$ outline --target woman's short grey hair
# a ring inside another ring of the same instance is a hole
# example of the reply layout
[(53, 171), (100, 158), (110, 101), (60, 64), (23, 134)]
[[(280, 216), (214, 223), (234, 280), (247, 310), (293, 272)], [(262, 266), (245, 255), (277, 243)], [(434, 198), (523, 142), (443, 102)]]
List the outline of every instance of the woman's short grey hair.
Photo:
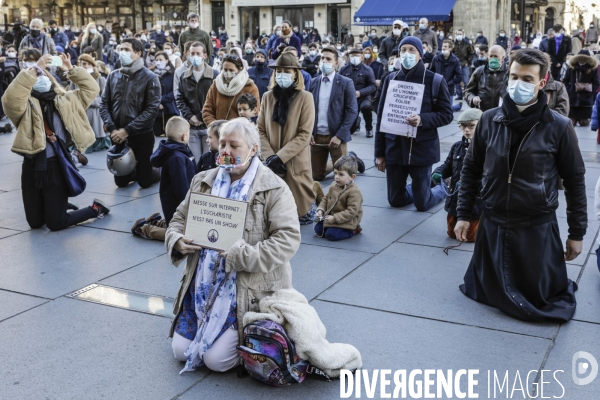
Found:
[(219, 130), (219, 135), (220, 139), (225, 137), (232, 133), (237, 132), (241, 134), (244, 138), (248, 146), (251, 148), (255, 145), (258, 146), (258, 154), (260, 154), (260, 137), (256, 126), (247, 119), (242, 117), (231, 120), (222, 126)]

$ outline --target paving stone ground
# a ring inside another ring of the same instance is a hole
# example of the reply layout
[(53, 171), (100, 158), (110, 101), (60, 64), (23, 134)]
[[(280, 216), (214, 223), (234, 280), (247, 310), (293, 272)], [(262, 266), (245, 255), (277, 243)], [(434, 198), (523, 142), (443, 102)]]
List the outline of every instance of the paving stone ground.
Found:
[[(105, 153), (92, 153), (88, 166), (81, 168), (88, 181), (88, 190), (74, 201), (85, 207), (97, 196), (112, 205), (110, 216), (55, 233), (44, 228), (32, 231), (25, 221), (20, 190), (21, 158), (9, 151), (15, 133), (0, 135), (0, 393), (0, 399), (340, 399), (340, 383), (311, 380), (286, 388), (271, 388), (249, 378), (239, 379), (234, 372), (216, 373), (204, 370), (178, 375), (183, 365), (173, 359), (168, 332), (171, 320), (165, 317), (73, 299), (66, 295), (93, 283), (171, 298), (177, 294), (182, 271), (169, 265), (163, 244), (136, 238), (128, 232), (134, 220), (161, 210), (157, 186), (141, 190), (135, 183), (124, 189), (117, 188), (105, 167)], [(576, 385), (572, 379), (573, 355), (582, 350), (600, 358), (600, 274), (596, 266), (595, 242), (599, 227), (593, 207), (595, 185), (600, 175), (600, 147), (595, 142), (595, 132), (578, 127), (577, 132), (586, 164), (589, 224), (582, 255), (568, 265), (569, 276), (579, 284), (577, 313), (569, 324), (526, 323), (507, 317), (496, 310), (467, 299), (458, 289), (474, 247), (468, 243), (446, 256), (441, 249), (456, 242), (446, 237), (445, 214), (442, 204), (425, 213), (418, 213), (413, 205), (394, 210), (387, 204), (385, 176), (373, 167), (373, 140), (365, 137), (364, 127), (348, 146), (364, 159), (368, 171), (356, 179), (364, 194), (363, 233), (347, 241), (331, 242), (315, 237), (310, 226), (302, 227), (302, 245), (292, 261), (294, 286), (310, 300), (328, 329), (327, 338), (332, 342), (351, 343), (361, 351), (365, 370), (479, 369), (475, 391), (482, 398), (488, 398), (488, 371), (508, 381), (502, 395), (497, 387), (496, 398), (507, 398), (508, 387), (518, 389), (508, 398), (522, 398), (517, 375), (525, 388), (543, 395), (574, 399), (595, 399), (600, 391), (600, 377), (586, 386)], [(455, 121), (440, 130), (442, 161), (461, 134)], [(561, 194), (558, 216), (562, 237), (566, 239), (565, 195)], [(378, 386), (374, 398), (382, 396)], [(466, 392), (466, 380), (459, 385)], [(323, 184), (331, 184), (331, 175)]]

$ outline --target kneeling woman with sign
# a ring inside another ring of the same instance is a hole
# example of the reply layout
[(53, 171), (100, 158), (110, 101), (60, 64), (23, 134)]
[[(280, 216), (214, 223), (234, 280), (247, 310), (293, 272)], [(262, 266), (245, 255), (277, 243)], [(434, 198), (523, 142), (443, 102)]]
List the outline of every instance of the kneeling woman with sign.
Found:
[[(263, 166), (258, 156), (260, 140), (256, 127), (243, 118), (236, 118), (220, 128), (219, 155), (220, 167), (195, 175), (185, 200), (176, 211), (167, 231), (165, 245), (175, 267), (187, 257), (186, 269), (174, 308), (175, 317), (170, 332), (175, 359), (187, 362), (182, 372), (195, 370), (204, 365), (215, 371), (225, 371), (238, 365), (239, 360), (236, 348), (242, 335), (242, 318), (247, 311), (258, 311), (259, 300), (279, 289), (292, 287), (290, 261), (300, 246), (300, 231), (295, 202), (289, 187), (268, 168)], [(189, 214), (190, 197), (197, 197), (199, 193), (248, 203), (245, 223), (240, 228), (240, 239), (224, 251), (203, 248), (196, 243), (207, 238), (212, 243), (215, 239), (215, 232), (207, 227), (202, 238), (185, 236), (186, 225), (201, 218)]]

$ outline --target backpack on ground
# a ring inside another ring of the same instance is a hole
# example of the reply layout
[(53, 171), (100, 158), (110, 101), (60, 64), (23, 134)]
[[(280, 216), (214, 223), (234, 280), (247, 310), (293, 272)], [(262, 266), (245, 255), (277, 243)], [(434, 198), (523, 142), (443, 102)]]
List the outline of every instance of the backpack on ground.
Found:
[(281, 325), (269, 320), (259, 320), (246, 325), (243, 330), (244, 336), (243, 345), (237, 347), (239, 353), (243, 360), (243, 365), (250, 376), (264, 383), (274, 386), (286, 386), (304, 381), (308, 374), (317, 375), (327, 381), (332, 380), (323, 371), (309, 364), (307, 360), (300, 359), (296, 353), (294, 345)]

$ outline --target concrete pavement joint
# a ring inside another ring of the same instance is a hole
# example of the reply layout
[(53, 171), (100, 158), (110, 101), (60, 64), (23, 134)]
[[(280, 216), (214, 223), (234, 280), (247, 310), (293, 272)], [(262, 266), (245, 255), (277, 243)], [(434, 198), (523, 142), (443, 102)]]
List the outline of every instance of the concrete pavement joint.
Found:
[(199, 384), (206, 378), (211, 375), (212, 375), (212, 371), (208, 370), (209, 371), (196, 382), (194, 383), (188, 388), (187, 389), (171, 398), (171, 400), (176, 400), (193, 388)]

